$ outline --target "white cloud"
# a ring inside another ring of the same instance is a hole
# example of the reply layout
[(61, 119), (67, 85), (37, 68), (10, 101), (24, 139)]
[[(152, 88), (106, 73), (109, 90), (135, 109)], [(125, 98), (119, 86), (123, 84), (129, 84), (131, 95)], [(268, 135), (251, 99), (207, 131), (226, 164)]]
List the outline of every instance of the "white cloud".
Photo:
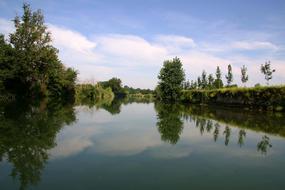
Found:
[(190, 49), (196, 47), (196, 45), (193, 39), (188, 37), (175, 35), (157, 35), (155, 39), (156, 43), (160, 44), (162, 47), (166, 48), (170, 51), (180, 51), (184, 49)]
[(0, 33), (4, 34), (6, 38), (8, 37), (9, 33), (13, 32), (14, 28), (12, 21), (9, 21), (5, 19), (0, 18)]
[(278, 46), (277, 46), (274, 44), (270, 42), (264, 41), (237, 41), (232, 43), (231, 47), (235, 49), (250, 50), (269, 49), (267, 50), (278, 50)]
[(71, 49), (88, 55), (88, 53), (92, 52), (92, 49), (96, 47), (96, 43), (93, 42), (87, 39), (86, 37), (79, 33), (65, 28), (56, 26), (51, 24), (48, 25), (50, 32), (51, 30), (53, 41), (55, 46), (60, 47)]

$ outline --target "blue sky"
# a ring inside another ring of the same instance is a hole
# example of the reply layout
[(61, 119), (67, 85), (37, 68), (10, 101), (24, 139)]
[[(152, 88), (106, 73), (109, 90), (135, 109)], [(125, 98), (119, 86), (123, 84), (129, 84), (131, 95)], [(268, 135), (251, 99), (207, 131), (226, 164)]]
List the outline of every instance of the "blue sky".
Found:
[[(187, 75), (187, 79), (195, 79), (205, 69), (207, 73), (214, 73), (216, 66), (220, 66), (225, 75), (228, 64), (232, 64), (234, 73), (234, 83), (240, 84), (240, 67), (245, 64), (248, 68), (249, 76), (248, 86), (257, 83), (265, 83), (259, 66), (267, 60), (271, 60), (273, 66), (277, 71), (273, 77), (272, 84), (285, 83), (285, 27), (284, 23), (285, 17), (285, 1), (277, 0), (191, 0), (90, 0), (62, 1), (51, 0), (47, 1), (35, 0), (34, 1), (24, 1), (30, 3), (33, 10), (42, 9), (48, 26), (53, 35), (55, 45), (60, 51), (59, 55), (64, 64), (76, 68), (79, 72), (79, 78), (80, 82), (105, 80), (114, 76), (122, 79), (125, 84), (136, 87), (153, 88), (157, 82), (157, 75), (164, 60), (177, 56), (181, 58)], [(17, 14), (21, 15), (23, 1), (5, 0), (0, 0), (0, 32), (7, 34), (13, 30), (10, 20)]]

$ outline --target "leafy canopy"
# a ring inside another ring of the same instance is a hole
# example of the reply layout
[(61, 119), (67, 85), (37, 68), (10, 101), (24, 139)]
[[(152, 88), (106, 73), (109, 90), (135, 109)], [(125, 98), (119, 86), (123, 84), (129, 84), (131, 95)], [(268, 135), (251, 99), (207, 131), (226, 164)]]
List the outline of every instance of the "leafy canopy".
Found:
[(157, 89), (157, 94), (158, 98), (164, 101), (175, 101), (179, 100), (180, 94), (183, 86), (182, 86), (185, 79), (185, 75), (184, 71), (182, 67), (182, 63), (179, 58), (176, 57), (172, 60), (165, 60), (162, 68), (158, 76), (159, 82)]

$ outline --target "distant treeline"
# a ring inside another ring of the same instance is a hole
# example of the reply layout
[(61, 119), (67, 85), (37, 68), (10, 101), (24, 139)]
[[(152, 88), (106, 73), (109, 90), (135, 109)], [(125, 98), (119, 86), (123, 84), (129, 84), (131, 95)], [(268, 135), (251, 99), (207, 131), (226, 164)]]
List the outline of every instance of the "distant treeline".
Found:
[[(197, 81), (185, 81), (185, 74), (180, 59), (176, 57), (172, 60), (165, 61), (161, 70), (158, 76), (159, 81), (154, 93), (157, 100), (164, 102), (183, 102), (199, 104), (213, 104), (236, 105), (251, 108), (279, 111), (284, 111), (285, 105), (285, 86), (267, 86), (262, 87), (258, 84), (251, 88), (241, 87), (232, 84), (233, 80), (232, 66), (228, 64), (228, 71), (225, 77), (227, 81), (227, 85), (223, 84), (221, 69), (217, 66), (215, 77), (211, 74), (207, 75), (206, 71), (202, 71), (202, 75), (197, 78)], [(262, 64), (260, 68), (262, 74), (264, 75), (268, 85), (276, 69), (271, 69), (271, 64), (268, 60), (264, 65)], [(248, 81), (249, 77), (247, 74), (247, 69), (244, 65), (241, 69), (241, 80), (244, 84)]]
[(80, 84), (76, 85), (76, 92), (75, 96), (77, 101), (81, 100), (82, 101), (111, 101), (115, 98), (120, 99), (128, 97), (140, 99), (150, 99), (154, 96), (152, 96), (153, 91), (149, 89), (146, 89), (134, 88), (126, 86), (122, 87), (122, 83), (121, 79), (117, 78), (112, 78), (111, 80), (98, 82), (97, 84)]

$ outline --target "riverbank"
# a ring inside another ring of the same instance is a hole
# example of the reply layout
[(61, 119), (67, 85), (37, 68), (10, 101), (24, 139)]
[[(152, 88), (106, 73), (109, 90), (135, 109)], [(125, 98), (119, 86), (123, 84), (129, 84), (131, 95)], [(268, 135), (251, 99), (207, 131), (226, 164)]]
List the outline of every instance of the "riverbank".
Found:
[(183, 103), (200, 104), (227, 105), (225, 106), (241, 106), (247, 109), (256, 109), (272, 111), (285, 111), (285, 86), (262, 86), (264, 87), (240, 88), (236, 87), (232, 88), (226, 88), (210, 90), (186, 90), (182, 91), (181, 100)]

